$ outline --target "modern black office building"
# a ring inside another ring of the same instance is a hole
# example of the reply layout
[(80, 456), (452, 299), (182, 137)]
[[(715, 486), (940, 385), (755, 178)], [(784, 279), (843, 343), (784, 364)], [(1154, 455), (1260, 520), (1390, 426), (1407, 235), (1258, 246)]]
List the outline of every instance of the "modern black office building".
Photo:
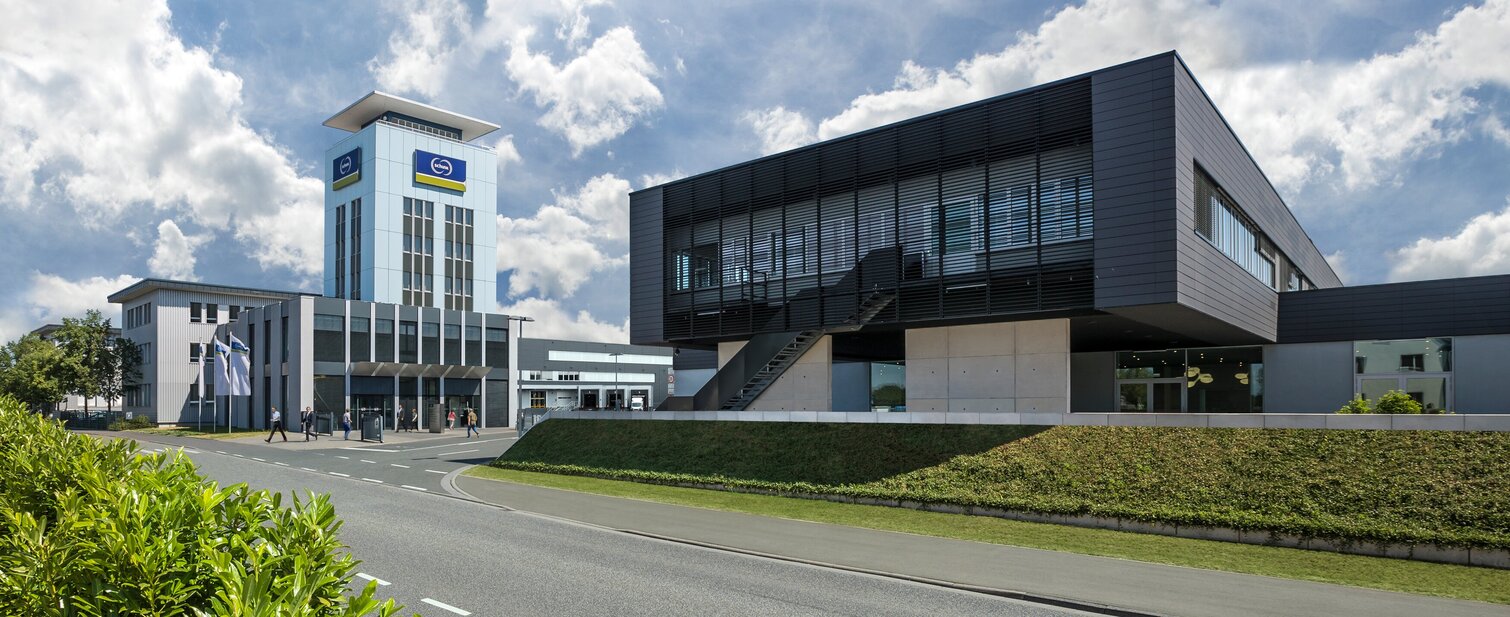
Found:
[[(1510, 386), (1480, 375), (1510, 359), (1510, 280), (1499, 277), (1339, 289), (1342, 283), (1176, 53), (1169, 52), (656, 186), (631, 194), (631, 342), (718, 350), (719, 371), (696, 395), (673, 398), (662, 409), (805, 411), (909, 411), (942, 421), (975, 421), (980, 414), (1089, 411), (1292, 412), (1333, 411), (1354, 395), (1403, 389), (1430, 406), (1466, 412), (1502, 411)], [(1399, 297), (1432, 296), (1421, 314), (1401, 314)], [(1438, 308), (1474, 307), (1449, 317)]]

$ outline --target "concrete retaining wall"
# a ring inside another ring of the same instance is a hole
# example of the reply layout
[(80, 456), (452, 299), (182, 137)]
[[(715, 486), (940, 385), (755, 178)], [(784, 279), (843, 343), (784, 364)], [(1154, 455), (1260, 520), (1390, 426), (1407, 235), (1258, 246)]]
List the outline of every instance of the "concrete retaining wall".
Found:
[(917, 412), (886, 413), (881, 412), (783, 411), (663, 411), (641, 412), (581, 411), (550, 411), (545, 418), (576, 419), (729, 421), (863, 423), (1137, 426), (1158, 426), (1236, 428), (1493, 431), (1510, 433), (1510, 414), (1401, 415), (1277, 414), (1196, 414), (1122, 413), (1025, 413), (1011, 412), (977, 413)]

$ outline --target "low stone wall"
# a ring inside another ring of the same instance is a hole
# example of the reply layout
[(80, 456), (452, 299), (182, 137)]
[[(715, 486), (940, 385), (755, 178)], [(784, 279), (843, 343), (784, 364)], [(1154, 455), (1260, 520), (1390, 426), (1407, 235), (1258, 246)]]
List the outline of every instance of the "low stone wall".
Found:
[(578, 411), (551, 411), (543, 418), (568, 419), (658, 420), (865, 423), (1138, 426), (1159, 426), (1215, 428), (1330, 429), (1490, 431), (1510, 432), (1510, 414), (1397, 415), (1377, 414), (1360, 415), (1260, 413), (1250, 414), (1112, 413), (989, 413), (766, 411), (665, 411), (639, 412)]

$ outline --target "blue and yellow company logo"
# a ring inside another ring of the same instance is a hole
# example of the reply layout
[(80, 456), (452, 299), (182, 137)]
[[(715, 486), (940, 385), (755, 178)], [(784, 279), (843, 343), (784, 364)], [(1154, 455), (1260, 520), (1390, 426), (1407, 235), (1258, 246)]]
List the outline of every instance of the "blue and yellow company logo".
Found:
[(339, 190), (360, 180), (362, 159), (360, 147), (332, 160), (332, 190)]
[(416, 150), (414, 163), (415, 175), (415, 181), (418, 183), (461, 192), (465, 192), (466, 172), (466, 162), (463, 160)]

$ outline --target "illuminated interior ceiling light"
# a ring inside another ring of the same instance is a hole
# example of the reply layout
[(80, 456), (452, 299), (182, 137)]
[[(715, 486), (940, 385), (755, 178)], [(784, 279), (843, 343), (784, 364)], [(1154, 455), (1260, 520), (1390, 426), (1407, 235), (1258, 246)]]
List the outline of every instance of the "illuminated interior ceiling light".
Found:
[(1188, 367), (1186, 373), (1185, 377), (1190, 378), (1195, 378), (1201, 374), (1201, 370), (1197, 367)]
[(1233, 376), (1242, 384), (1249, 384), (1249, 373), (1237, 373)]
[(1200, 383), (1207, 384), (1211, 383), (1215, 380), (1212, 375), (1208, 373), (1204, 373), (1199, 376), (1198, 380)]

